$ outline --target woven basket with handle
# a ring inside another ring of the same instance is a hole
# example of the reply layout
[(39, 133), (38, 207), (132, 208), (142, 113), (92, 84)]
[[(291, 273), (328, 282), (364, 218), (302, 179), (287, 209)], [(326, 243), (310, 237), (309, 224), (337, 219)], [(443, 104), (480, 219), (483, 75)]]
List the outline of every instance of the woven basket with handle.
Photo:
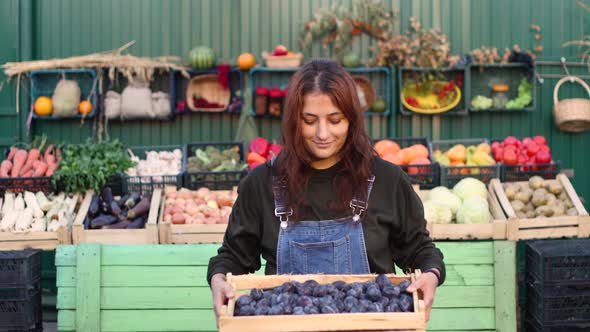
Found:
[(554, 106), (553, 110), (555, 118), (556, 125), (560, 130), (570, 132), (581, 132), (590, 128), (590, 99), (586, 98), (574, 98), (559, 100), (558, 97), (558, 91), (562, 84), (568, 81), (579, 83), (587, 91), (589, 98), (590, 98), (590, 87), (581, 79), (575, 76), (566, 76), (558, 81), (554, 89)]
[[(193, 111), (220, 112), (225, 110), (230, 100), (230, 93), (229, 89), (224, 89), (218, 80), (217, 75), (211, 74), (205, 74), (203, 75), (199, 75), (194, 77), (189, 81), (186, 92), (186, 101), (189, 108)], [(196, 95), (206, 98), (209, 102), (215, 102), (225, 106), (218, 108), (200, 108), (194, 105), (193, 98)]]

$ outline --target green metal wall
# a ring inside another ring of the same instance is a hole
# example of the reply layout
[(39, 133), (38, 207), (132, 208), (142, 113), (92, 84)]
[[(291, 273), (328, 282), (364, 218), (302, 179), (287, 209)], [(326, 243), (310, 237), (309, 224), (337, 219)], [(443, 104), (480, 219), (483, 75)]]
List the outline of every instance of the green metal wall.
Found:
[[(30, 59), (43, 59), (83, 54), (116, 48), (131, 40), (138, 41), (131, 49), (132, 54), (148, 56), (173, 55), (185, 56), (192, 47), (201, 44), (212, 45), (221, 61), (233, 61), (244, 50), (259, 56), (263, 50), (271, 50), (277, 43), (298, 50), (297, 36), (302, 23), (310, 19), (316, 9), (336, 3), (351, 5), (352, 1), (313, 0), (87, 0), (5, 0), (0, 3), (0, 46), (0, 62)], [(562, 42), (581, 37), (584, 32), (588, 33), (589, 13), (579, 8), (573, 0), (388, 0), (387, 7), (400, 9), (400, 31), (407, 29), (409, 17), (415, 16), (427, 27), (440, 27), (451, 41), (453, 53), (461, 53), (483, 45), (496, 46), (500, 49), (517, 44), (524, 48), (531, 48), (536, 44), (530, 24), (539, 24), (542, 28), (544, 51), (540, 60), (555, 60), (564, 55), (570, 61), (575, 61), (576, 48), (562, 48)], [(553, 105), (552, 94), (556, 78), (546, 78), (538, 93), (537, 111), (532, 113), (474, 114), (464, 117), (402, 116), (396, 113), (388, 118), (367, 118), (367, 127), (373, 137), (398, 136), (422, 136), (446, 138), (524, 136), (544, 134), (553, 148), (554, 159), (562, 160), (564, 168), (575, 170), (574, 186), (584, 196), (590, 200), (590, 175), (585, 166), (590, 164), (587, 144), (590, 140), (590, 132), (579, 134), (562, 133), (553, 125), (552, 110)], [(226, 114), (185, 114), (169, 122), (142, 121), (109, 123), (109, 136), (121, 138), (127, 144), (167, 144), (197, 141), (234, 139), (239, 116)], [(0, 93), (0, 142), (26, 139), (25, 114), (29, 107), (25, 90), (21, 89), (21, 111), (17, 122), (15, 115), (15, 87), (13, 83)], [(77, 121), (45, 122), (33, 122), (31, 134), (46, 133), (53, 139), (78, 142), (92, 135), (95, 124), (91, 122), (82, 125)], [(278, 120), (256, 119), (259, 133), (269, 138), (278, 138), (281, 132)], [(354, 42), (353, 48), (368, 59), (371, 41), (365, 36)], [(310, 51), (305, 52), (306, 57), (328, 57), (333, 55), (316, 44)], [(581, 89), (568, 85), (562, 89), (561, 98), (584, 95)], [(562, 74), (561, 67), (539, 66), (541, 74)], [(585, 68), (575, 68), (573, 72), (589, 74)]]

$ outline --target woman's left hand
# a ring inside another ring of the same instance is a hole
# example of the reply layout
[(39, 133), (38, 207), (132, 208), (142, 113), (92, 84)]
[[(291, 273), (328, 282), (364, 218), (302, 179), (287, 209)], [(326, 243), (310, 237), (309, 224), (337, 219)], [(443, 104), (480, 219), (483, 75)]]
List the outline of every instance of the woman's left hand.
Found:
[(428, 272), (420, 275), (407, 289), (408, 292), (415, 292), (419, 289), (423, 295), (424, 303), (426, 307), (426, 321), (430, 320), (429, 319), (431, 308), (433, 303), (436, 290), (438, 283), (438, 279), (436, 275), (432, 272)]

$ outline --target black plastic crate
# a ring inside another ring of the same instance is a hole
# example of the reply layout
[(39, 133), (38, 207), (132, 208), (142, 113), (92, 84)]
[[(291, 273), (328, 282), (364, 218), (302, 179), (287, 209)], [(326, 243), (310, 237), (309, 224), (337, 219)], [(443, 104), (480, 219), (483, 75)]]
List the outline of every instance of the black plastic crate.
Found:
[(577, 286), (573, 285), (567, 286), (543, 286), (542, 284), (526, 282), (527, 291), (526, 306), (526, 311), (540, 322), (545, 323), (568, 321), (590, 321), (590, 283), (584, 286)]
[(41, 250), (23, 250), (21, 251), (0, 251), (0, 287), (26, 286), (40, 279), (41, 275)]
[(41, 292), (38, 292), (29, 299), (19, 300), (4, 300), (0, 301), (0, 331), (28, 330), (26, 331), (34, 330), (41, 324), (42, 320)]
[(523, 320), (524, 332), (586, 332), (590, 331), (590, 321), (582, 322), (563, 322), (548, 324), (543, 324), (539, 322), (533, 317), (527, 315)]
[(38, 280), (34, 281), (29, 284), (24, 286), (10, 287), (0, 286), (0, 301), (7, 300), (21, 300), (28, 299), (35, 295), (37, 292), (41, 291), (41, 283), (39, 278)]
[[(440, 166), (440, 185), (451, 188), (461, 180), (468, 177), (475, 178), (487, 184), (494, 178), (500, 179), (500, 165), (496, 164), (495, 165), (483, 166)], [(472, 145), (476, 146), (481, 143), (489, 143), (488, 139), (456, 139), (432, 141), (430, 147), (431, 151), (439, 150), (444, 152), (457, 144), (462, 144), (466, 146)], [(431, 160), (434, 161), (434, 157), (431, 153)]]
[[(403, 165), (399, 165), (408, 175), (412, 184), (419, 185), (421, 189), (431, 189), (440, 185), (440, 167), (437, 162), (431, 162), (431, 164)], [(432, 151), (426, 137), (400, 137), (396, 138), (387, 138), (397, 143), (402, 149), (417, 144), (423, 144), (428, 150), (429, 155), (428, 158), (432, 161)], [(374, 143), (378, 142), (380, 140), (375, 140)]]
[(229, 171), (215, 172), (211, 171), (201, 172), (189, 171), (187, 168), (188, 160), (189, 156), (193, 156), (198, 147), (204, 149), (208, 146), (212, 146), (218, 149), (223, 150), (234, 147), (238, 147), (241, 162), (245, 162), (245, 152), (243, 142), (211, 142), (209, 143), (190, 143), (185, 146), (185, 150), (183, 154), (184, 187), (192, 190), (196, 190), (202, 187), (206, 187), (212, 190), (232, 190), (233, 187), (238, 185), (241, 180), (247, 175), (248, 171), (247, 169), (240, 171)]
[(570, 239), (566, 240), (551, 240), (535, 241), (527, 243), (526, 250), (526, 265), (528, 281), (547, 285), (552, 284), (570, 285), (579, 284), (585, 284), (590, 282), (590, 239)]
[(508, 165), (501, 162), (501, 178), (502, 182), (509, 182), (528, 181), (533, 176), (539, 176), (545, 179), (555, 179), (561, 170), (561, 161), (552, 162), (545, 164), (528, 165), (522, 164)]
[[(161, 175), (139, 176), (130, 176), (126, 174), (121, 175), (122, 179), (122, 193), (137, 192), (143, 194), (151, 194), (154, 189), (170, 186), (181, 187), (182, 185), (182, 157), (181, 159), (181, 168), (178, 174), (174, 175)], [(155, 151), (159, 152), (164, 151), (172, 151), (176, 149), (180, 150), (182, 155), (183, 147), (180, 145), (171, 145), (167, 146), (141, 146), (128, 148), (140, 159), (146, 159), (146, 151)]]
[(105, 185), (105, 187), (110, 187), (113, 195), (116, 196), (121, 196), (123, 192), (123, 184), (122, 175), (120, 174), (116, 174), (110, 177)]
[[(10, 191), (16, 193), (27, 191), (35, 192), (42, 191), (47, 193), (56, 191), (52, 181), (52, 177), (13, 177), (11, 178), (0, 178), (0, 196), (3, 196), (6, 191)], [(3, 160), (7, 157), (9, 152), (9, 148), (5, 148), (2, 152)]]

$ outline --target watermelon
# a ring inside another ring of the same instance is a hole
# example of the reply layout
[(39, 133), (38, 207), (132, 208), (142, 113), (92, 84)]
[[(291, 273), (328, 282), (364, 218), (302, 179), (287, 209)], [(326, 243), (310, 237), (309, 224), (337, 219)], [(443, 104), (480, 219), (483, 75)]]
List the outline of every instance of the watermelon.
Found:
[(190, 52), (188, 57), (188, 61), (191, 66), (196, 69), (207, 69), (213, 67), (215, 64), (215, 56), (214, 52), (211, 48), (204, 46), (200, 46), (193, 48)]
[(351, 67), (356, 67), (360, 66), (360, 58), (357, 53), (351, 52), (344, 56), (342, 60), (342, 64), (346, 67), (353, 68)]

